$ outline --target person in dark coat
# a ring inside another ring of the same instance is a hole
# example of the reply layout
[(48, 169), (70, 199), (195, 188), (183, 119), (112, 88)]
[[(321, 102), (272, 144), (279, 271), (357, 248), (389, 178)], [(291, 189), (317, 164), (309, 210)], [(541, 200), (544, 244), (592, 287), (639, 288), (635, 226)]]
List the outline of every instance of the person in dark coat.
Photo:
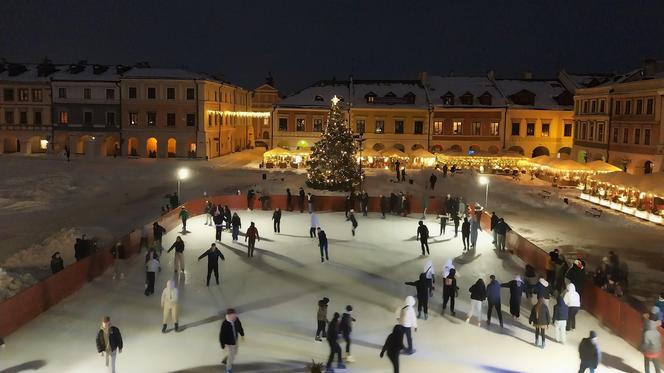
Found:
[(179, 270), (184, 274), (184, 260), (183, 253), (185, 249), (185, 243), (179, 235), (172, 245), (167, 251), (168, 254), (173, 249), (175, 250), (174, 259), (174, 271), (176, 274)]
[(562, 296), (558, 296), (557, 300), (557, 304), (553, 308), (553, 321), (555, 333), (555, 337), (556, 341), (562, 344), (566, 344), (566, 328), (567, 322), (569, 315), (569, 309), (567, 305), (564, 301)]
[(53, 274), (54, 274), (63, 270), (64, 268), (64, 263), (63, 259), (60, 255), (60, 252), (57, 251), (52, 255), (50, 265), (52, 273)]
[(393, 367), (393, 373), (399, 373), (399, 358), (400, 352), (404, 349), (403, 340), (403, 328), (398, 324), (393, 327), (392, 333), (388, 335), (380, 353), (380, 357), (383, 358), (384, 354), (386, 353)]
[(332, 363), (336, 354), (337, 356), (337, 369), (344, 369), (346, 368), (342, 360), (342, 354), (341, 347), (338, 342), (339, 328), (339, 321), (340, 315), (336, 311), (333, 316), (333, 319), (329, 322), (327, 332), (327, 339), (330, 349), (330, 354), (327, 362), (326, 367), (329, 372), (333, 372), (332, 367)]
[(597, 340), (597, 335), (595, 331), (590, 331), (589, 337), (583, 338), (579, 345), (578, 349), (581, 362), (580, 363), (579, 373), (584, 373), (588, 369), (593, 373), (598, 366), (601, 359), (601, 352), (598, 345)]
[(228, 355), (221, 361), (226, 367), (226, 373), (233, 373), (233, 364), (238, 352), (238, 336), (244, 337), (245, 333), (242, 324), (239, 319), (235, 310), (231, 308), (227, 310), (225, 318), (221, 325), (219, 335), (219, 341), (222, 349), (228, 348)]
[(355, 236), (355, 231), (358, 226), (358, 223), (354, 215), (354, 209), (351, 209), (348, 216), (346, 220), (351, 222), (352, 224), (352, 236)]
[(543, 278), (545, 277), (540, 277), (537, 283), (534, 287), (534, 292), (537, 298), (543, 298), (548, 307), (548, 304), (551, 295), (550, 294), (549, 283)]
[(397, 196), (393, 191), (390, 195), (390, 205), (389, 210), (391, 214), (396, 214), (397, 210), (397, 204), (398, 206), (397, 199), (398, 198)]
[(248, 209), (253, 211), (255, 196), (255, 191), (252, 189), (254, 188), (250, 188), (247, 193), (247, 207)]
[(250, 225), (245, 234), (245, 242), (247, 242), (248, 240), (247, 251), (248, 257), (253, 257), (254, 255), (255, 244), (256, 240), (260, 241), (260, 238), (259, 233), (256, 227), (254, 222), (251, 222)]
[(110, 368), (111, 372), (115, 373), (116, 356), (118, 352), (121, 353), (123, 348), (123, 342), (120, 330), (115, 326), (111, 325), (111, 321), (109, 316), (105, 316), (102, 320), (102, 324), (96, 338), (96, 346), (99, 353), (106, 358), (106, 366)]
[(304, 208), (305, 194), (305, 193), (302, 187), (299, 188), (298, 199), (298, 204), (300, 211), (300, 213), (303, 213)]
[(345, 360), (348, 362), (355, 362), (354, 358), (350, 354), (351, 339), (352, 327), (352, 323), (357, 321), (352, 315), (353, 308), (350, 304), (346, 306), (346, 312), (342, 313), (341, 320), (339, 326), (340, 332), (346, 343), (346, 349), (345, 347), (346, 356)]
[(469, 289), (471, 301), (470, 310), (467, 317), (466, 322), (469, 323), (473, 314), (476, 314), (477, 320), (477, 324), (479, 327), (481, 323), (482, 309), (482, 303), (486, 298), (486, 289), (483, 279), (479, 278), (474, 285), (472, 285)]
[(455, 276), (456, 271), (453, 267), (443, 281), (443, 301), (442, 312), (444, 315), (448, 301), (450, 302), (450, 308), (452, 316), (455, 316), (455, 299), (458, 295), (458, 290), (459, 290)]
[(317, 313), (317, 328), (316, 332), (315, 341), (322, 341), (321, 337), (326, 338), (327, 311), (329, 302), (329, 298), (325, 297), (316, 302), (318, 306)]
[(500, 217), (494, 228), (494, 231), (496, 235), (496, 246), (498, 250), (504, 251), (506, 248), (506, 232), (511, 229), (504, 220), (504, 219)]
[(217, 211), (213, 217), (213, 222), (215, 226), (215, 239), (217, 242), (221, 242), (222, 232), (223, 231), (224, 217), (218, 212)]
[(401, 181), (404, 182), (406, 181), (406, 169), (404, 166), (401, 170)]
[(206, 286), (210, 287), (209, 286), (211, 276), (212, 272), (214, 272), (216, 283), (219, 286), (219, 276), (218, 261), (220, 257), (223, 262), (225, 259), (224, 255), (221, 252), (216, 246), (213, 242), (210, 247), (210, 248), (198, 257), (198, 261), (206, 257), (208, 261), (207, 278)]
[(503, 327), (503, 322), (501, 308), (501, 303), (500, 294), (501, 290), (500, 283), (496, 279), (494, 275), (491, 275), (489, 284), (487, 286), (487, 296), (488, 304), (487, 321), (487, 325), (491, 325), (491, 319), (492, 311), (495, 307), (501, 328)]
[(453, 219), (455, 236), (456, 238), (458, 235), (458, 230), (460, 222), (461, 219), (457, 213), (453, 213), (451, 217), (452, 221)]
[(423, 310), (424, 314), (424, 319), (427, 320), (428, 318), (428, 301), (429, 295), (427, 279), (425, 273), (421, 273), (418, 280), (410, 282), (405, 282), (406, 285), (414, 286), (416, 288), (418, 304), (418, 313), (417, 317), (420, 318)]
[(226, 229), (230, 231), (231, 230), (232, 222), (232, 216), (230, 208), (229, 209), (228, 205), (225, 205), (223, 212), (225, 223), (226, 221)]
[(276, 233), (280, 233), (280, 222), (282, 214), (280, 208), (277, 207), (273, 213), (272, 219), (273, 221), (274, 232)]
[(382, 219), (385, 219), (386, 212), (388, 211), (388, 205), (387, 198), (383, 195), (381, 193), (380, 198), (380, 207), (381, 211)]
[(345, 207), (344, 205), (345, 211), (345, 217), (347, 218), (350, 211), (352, 207), (350, 194), (346, 196), (345, 203)]
[[(546, 339), (545, 335), (545, 331), (550, 323), (550, 315), (549, 310), (547, 306), (544, 302), (543, 298), (538, 298), (537, 303), (532, 307), (529, 319), (529, 323), (534, 326), (535, 330), (535, 346), (540, 346), (538, 347), (544, 348)], [(541, 344), (538, 343), (540, 336), (542, 341)]]
[(396, 181), (399, 182), (401, 181), (400, 177), (400, 173), (401, 169), (400, 166), (400, 162), (396, 160), (395, 165), (396, 177)]
[(510, 313), (515, 319), (520, 317), (520, 307), (521, 303), (522, 295), (525, 291), (525, 284), (521, 278), (521, 276), (517, 275), (514, 280), (501, 284), (501, 287), (508, 288), (510, 289)]
[(293, 211), (292, 200), (292, 194), (289, 188), (287, 188), (286, 191), (287, 195), (286, 200), (286, 205), (287, 211)]
[(325, 231), (318, 227), (317, 229), (321, 258), (321, 262), (324, 262), (324, 260), (328, 260), (329, 262), (328, 247), (328, 239), (327, 239)]
[(232, 232), (232, 239), (234, 242), (238, 241), (239, 231), (241, 227), (241, 220), (238, 214), (234, 212), (231, 220)]
[(439, 236), (441, 236), (445, 234), (448, 217), (448, 215), (444, 212), (438, 217), (440, 221), (440, 227)]
[(446, 178), (448, 172), (448, 168), (447, 164), (444, 164), (442, 168), (443, 173), (443, 177)]
[(155, 221), (153, 224), (153, 233), (154, 243), (159, 251), (161, 252), (163, 250), (162, 239), (163, 235), (166, 234), (166, 229)]
[(494, 244), (495, 246), (497, 239), (497, 235), (495, 230), (494, 229), (497, 224), (499, 220), (499, 219), (495, 212), (492, 212), (490, 223), (490, 229), (493, 233), (493, 240), (492, 244)]
[(470, 250), (470, 223), (466, 217), (464, 217), (463, 222), (461, 229), (462, 233), (462, 240), (464, 248), (464, 251), (469, 250)]
[(568, 279), (574, 284), (577, 292), (582, 295), (585, 282), (585, 264), (580, 260), (578, 259), (574, 261), (572, 266), (570, 267), (565, 276)]
[[(426, 225), (423, 224), (423, 221), (420, 220), (418, 223), (416, 238), (420, 240), (421, 246), (422, 256), (430, 254), (428, 242), (429, 235), (429, 231)], [(426, 254), (425, 251), (425, 247), (426, 249)]]
[(433, 190), (435, 189), (435, 185), (437, 181), (437, 176), (433, 173), (432, 173), (429, 179), (430, 187), (431, 190)]

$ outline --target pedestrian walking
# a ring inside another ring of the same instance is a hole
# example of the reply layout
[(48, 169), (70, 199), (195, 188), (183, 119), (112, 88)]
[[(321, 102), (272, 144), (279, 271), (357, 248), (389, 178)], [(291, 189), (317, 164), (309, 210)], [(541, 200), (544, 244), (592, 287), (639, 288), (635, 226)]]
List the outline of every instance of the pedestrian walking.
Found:
[(433, 297), (434, 286), (435, 282), (435, 270), (433, 264), (431, 260), (427, 260), (427, 261), (424, 265), (424, 269), (423, 273), (426, 275), (427, 281), (427, 288), (429, 292), (429, 298)]
[(315, 337), (315, 341), (322, 342), (322, 338), (326, 338), (327, 310), (328, 310), (329, 298), (325, 297), (318, 301), (317, 318), (317, 328)]
[(402, 167), (401, 172), (401, 181), (404, 182), (406, 181), (406, 168), (404, 167)]
[(427, 284), (426, 273), (421, 273), (418, 280), (409, 282), (405, 282), (406, 285), (414, 286), (416, 289), (417, 299), (417, 303), (418, 309), (417, 318), (422, 318), (422, 312), (424, 312), (424, 319), (427, 320), (428, 318), (428, 306), (429, 292)]
[(185, 244), (180, 236), (178, 236), (175, 241), (167, 251), (169, 254), (171, 250), (175, 249), (174, 260), (174, 272), (176, 273), (179, 271), (184, 274), (184, 260), (183, 253), (185, 248)]
[(216, 212), (213, 218), (213, 222), (215, 227), (215, 239), (217, 242), (221, 242), (222, 232), (223, 231), (224, 219), (222, 215), (218, 212)]
[(329, 322), (327, 332), (327, 337), (328, 344), (330, 348), (330, 352), (326, 366), (326, 373), (333, 373), (332, 365), (335, 355), (337, 355), (337, 369), (345, 369), (346, 367), (342, 360), (342, 354), (341, 347), (338, 342), (339, 328), (339, 320), (340, 316), (338, 312), (335, 312), (331, 321)]
[[(544, 279), (541, 275), (537, 283), (534, 287), (534, 291), (536, 295), (537, 298), (543, 298), (544, 301), (548, 308), (549, 303), (550, 295), (549, 283)], [(568, 325), (569, 327), (569, 322)]]
[(569, 308), (569, 317), (566, 327), (566, 331), (575, 330), (576, 324), (576, 316), (580, 309), (580, 294), (577, 292), (574, 284), (570, 283), (567, 287), (567, 290), (563, 297), (564, 302)]
[(363, 216), (368, 216), (368, 212), (369, 196), (367, 192), (365, 191), (364, 191), (361, 196), (361, 204), (362, 212)]
[(286, 205), (287, 211), (293, 212), (292, 199), (292, 194), (289, 188), (287, 188), (286, 191), (287, 194), (286, 199)]
[(210, 202), (209, 200), (205, 202), (204, 214), (205, 212), (206, 220), (205, 225), (212, 225), (213, 223), (214, 210), (214, 206), (211, 201)]
[(467, 217), (464, 217), (463, 222), (461, 229), (463, 246), (463, 251), (470, 250), (470, 224)]
[(555, 336), (556, 341), (562, 344), (566, 344), (566, 328), (568, 317), (568, 307), (564, 301), (562, 296), (558, 296), (556, 305), (553, 308), (553, 321)]
[(505, 222), (503, 218), (499, 218), (499, 220), (494, 228), (496, 235), (496, 243), (497, 249), (501, 251), (505, 251), (506, 247), (506, 234), (509, 229), (509, 227)]
[(445, 277), (450, 273), (451, 269), (455, 269), (455, 267), (452, 259), (448, 259), (443, 267), (443, 271), (442, 273), (443, 277)]
[[(430, 254), (428, 242), (429, 235), (429, 231), (426, 225), (424, 225), (423, 221), (419, 220), (418, 225), (416, 237), (420, 242), (421, 246), (422, 256)], [(425, 247), (426, 249), (426, 254), (425, 251)]]
[(236, 312), (233, 308), (229, 308), (226, 312), (225, 318), (221, 325), (219, 336), (219, 340), (222, 350), (228, 348), (226, 357), (222, 360), (222, 364), (225, 365), (226, 373), (233, 373), (233, 365), (238, 353), (239, 345), (238, 336), (241, 336), (243, 341), (244, 339), (245, 333), (241, 322)]
[(426, 219), (426, 214), (428, 209), (429, 201), (429, 194), (428, 196), (425, 192), (422, 196), (422, 209), (423, 207), (422, 215), (421, 219), (424, 220)]
[(225, 261), (225, 257), (221, 252), (216, 246), (213, 242), (208, 250), (207, 250), (198, 257), (198, 261), (199, 261), (207, 256), (207, 275), (206, 286), (210, 287), (209, 286), (211, 274), (214, 273), (216, 284), (219, 285), (219, 273), (218, 262), (221, 257), (221, 261)]
[(478, 237), (478, 233), (481, 229), (480, 222), (479, 218), (477, 216), (473, 216), (470, 220), (470, 245), (474, 251), (476, 247)]
[(231, 220), (232, 232), (232, 238), (233, 242), (237, 242), (238, 241), (239, 231), (240, 227), (241, 229), (241, 220), (239, 216), (236, 212), (234, 212)]
[(400, 170), (401, 172), (400, 162), (398, 161), (395, 162), (396, 180), (398, 182), (400, 182)]
[(388, 210), (388, 203), (387, 198), (383, 195), (381, 193), (380, 198), (380, 202), (381, 218), (384, 219), (385, 219), (386, 215), (386, 213)]
[(273, 222), (274, 233), (280, 233), (280, 222), (282, 214), (281, 210), (277, 207), (273, 213), (273, 214), (272, 218)]
[(486, 289), (484, 281), (480, 277), (473, 286), (468, 289), (471, 294), (471, 299), (470, 310), (467, 317), (466, 322), (469, 323), (473, 315), (475, 314), (477, 318), (477, 326), (481, 326), (482, 307), (482, 303), (486, 298)]
[(349, 210), (349, 214), (346, 220), (351, 222), (352, 226), (352, 236), (355, 236), (355, 232), (358, 225), (358, 223), (354, 215), (354, 209)]
[[(532, 307), (529, 319), (529, 323), (534, 326), (535, 330), (535, 346), (539, 346), (543, 349), (545, 346), (545, 341), (546, 339), (545, 332), (548, 327), (550, 323), (550, 316), (549, 311), (547, 306), (544, 302), (543, 298), (538, 298), (537, 303)], [(541, 336), (541, 344), (538, 342)]]
[(314, 201), (314, 197), (311, 192), (307, 193), (307, 205), (308, 211), (309, 213), (313, 213), (313, 211), (315, 211)]
[(157, 248), (160, 254), (160, 256), (163, 250), (162, 239), (164, 234), (166, 234), (166, 229), (157, 222), (155, 221), (153, 224), (153, 237), (154, 241), (153, 243)]
[(492, 244), (496, 245), (497, 243), (497, 234), (495, 228), (499, 220), (499, 218), (496, 214), (495, 212), (492, 212), (490, 223), (490, 231), (491, 229), (493, 235), (493, 239)]
[(345, 309), (347, 311), (342, 314), (341, 319), (339, 326), (340, 332), (346, 343), (345, 351), (346, 355), (345, 357), (345, 361), (350, 363), (355, 362), (354, 358), (350, 353), (352, 326), (352, 324), (357, 321), (352, 315), (353, 308), (351, 305), (347, 305)]
[(574, 260), (573, 264), (566, 273), (565, 277), (569, 279), (575, 286), (576, 291), (581, 295), (583, 290), (584, 283), (586, 278), (585, 271), (585, 264), (582, 260), (578, 259)]
[(146, 263), (146, 288), (144, 294), (147, 296), (154, 294), (154, 288), (156, 276), (156, 272), (158, 271), (160, 266), (157, 253), (153, 251), (150, 259)]
[(515, 320), (520, 317), (520, 308), (522, 296), (525, 291), (525, 284), (520, 276), (516, 275), (514, 279), (506, 283), (501, 284), (501, 287), (510, 289), (510, 313)]
[(169, 319), (172, 319), (174, 324), (174, 330), (179, 333), (178, 314), (178, 310), (179, 294), (177, 289), (173, 280), (168, 280), (166, 286), (162, 292), (161, 301), (161, 305), (163, 314), (162, 321), (162, 333), (166, 333), (168, 323)]
[(452, 215), (452, 219), (454, 224), (454, 237), (456, 238), (458, 235), (458, 231), (460, 223), (460, 219), (461, 220), (458, 214), (457, 213), (453, 213)]
[(430, 188), (432, 191), (435, 190), (435, 186), (437, 181), (437, 177), (433, 172), (429, 178)]
[(226, 229), (230, 231), (231, 230), (232, 216), (230, 208), (229, 209), (228, 205), (225, 205), (223, 215), (224, 213), (224, 218), (226, 225)]
[(300, 212), (301, 213), (303, 213), (304, 208), (305, 194), (305, 193), (302, 187), (300, 187), (299, 190), (298, 197), (298, 201)]
[(70, 157), (71, 153), (70, 149), (68, 145), (65, 145), (65, 146), (64, 150), (67, 161), (68, 162), (70, 162)]
[(116, 373), (116, 362), (117, 354), (122, 352), (123, 346), (123, 342), (120, 330), (115, 326), (111, 324), (111, 320), (109, 316), (105, 316), (102, 320), (101, 326), (96, 338), (96, 344), (98, 352), (105, 357), (105, 361), (106, 367), (109, 367), (111, 373)]
[(318, 227), (317, 229), (318, 235), (319, 245), (321, 257), (321, 262), (324, 262), (324, 260), (328, 260), (329, 262), (328, 247), (328, 240), (325, 231)]
[(310, 228), (309, 232), (310, 234), (310, 238), (315, 238), (316, 236), (316, 230), (319, 226), (319, 221), (317, 215), (317, 214), (312, 212), (311, 214), (310, 212)]
[(443, 177), (446, 178), (448, 172), (448, 168), (447, 164), (444, 164), (442, 169), (443, 171)]
[(417, 320), (413, 306), (415, 305), (415, 299), (411, 296), (406, 296), (404, 303), (397, 311), (398, 319), (401, 326), (406, 337), (407, 342), (408, 346), (406, 352), (409, 355), (414, 353), (412, 335), (412, 329), (417, 330)]
[(399, 373), (399, 358), (400, 352), (404, 349), (403, 340), (403, 328), (398, 324), (393, 327), (392, 333), (388, 335), (380, 353), (380, 357), (382, 358), (386, 352), (393, 368), (393, 373)]
[(187, 231), (186, 226), (187, 221), (189, 217), (189, 213), (185, 206), (182, 206), (178, 216), (181, 219), (182, 223), (183, 226), (182, 231), (185, 232)]
[[(124, 247), (121, 242), (117, 242), (111, 249), (111, 252), (113, 260), (113, 279), (119, 278), (122, 279), (124, 278), (124, 274), (122, 271), (122, 266), (121, 262), (124, 255)], [(51, 265), (53, 268), (53, 260)], [(59, 259), (62, 261), (62, 258)], [(60, 253), (55, 253), (58, 254)]]
[(486, 289), (487, 293), (488, 308), (487, 317), (487, 326), (490, 326), (491, 322), (492, 311), (495, 309), (498, 317), (501, 328), (503, 328), (503, 321), (501, 309), (501, 301), (500, 294), (501, 290), (500, 283), (496, 279), (494, 275), (491, 275), (489, 284), (488, 284)]
[[(661, 336), (657, 328), (657, 323), (649, 322), (653, 320), (646, 320), (644, 324), (644, 328), (641, 342), (640, 349), (644, 357), (644, 365), (645, 373), (649, 373), (651, 362), (654, 367), (656, 373), (660, 373), (661, 368), (660, 366), (659, 357), (661, 353)], [(659, 312), (652, 314), (656, 317)]]
[(246, 198), (247, 200), (247, 209), (251, 211), (253, 211), (254, 207), (255, 196), (256, 194), (253, 188), (250, 188), (247, 192)]
[(438, 218), (440, 221), (440, 229), (439, 236), (443, 236), (445, 234), (447, 222), (449, 217), (450, 216), (446, 214), (442, 214), (438, 216)]
[(260, 241), (260, 237), (257, 229), (254, 222), (251, 222), (250, 225), (245, 234), (245, 242), (249, 241), (248, 242), (248, 247), (247, 245), (248, 250), (247, 253), (248, 257), (252, 257), (254, 256), (254, 252), (256, 240)]
[(455, 276), (456, 275), (456, 271), (453, 267), (443, 281), (443, 299), (442, 314), (444, 314), (449, 301), (450, 307), (451, 315), (455, 317), (455, 298), (458, 297), (458, 290), (459, 290)]
[(589, 337), (583, 338), (579, 345), (579, 354), (581, 362), (580, 363), (579, 373), (584, 373), (588, 369), (590, 373), (594, 373), (598, 366), (601, 359), (601, 352), (598, 343), (597, 339), (597, 335), (595, 331), (590, 331)]
[[(50, 265), (52, 274), (54, 274), (63, 270), (64, 268), (64, 262), (59, 251), (57, 251), (53, 254), (52, 255)], [(116, 262), (115, 255), (113, 255), (114, 260), (114, 264)], [(115, 273), (113, 278), (114, 280), (115, 278)]]

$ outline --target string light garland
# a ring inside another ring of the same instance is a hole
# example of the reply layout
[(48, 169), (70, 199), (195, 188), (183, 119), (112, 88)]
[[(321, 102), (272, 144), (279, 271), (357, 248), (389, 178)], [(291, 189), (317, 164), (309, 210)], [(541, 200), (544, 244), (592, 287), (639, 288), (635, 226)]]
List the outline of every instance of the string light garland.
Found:
[(235, 111), (224, 111), (208, 110), (208, 114), (226, 116), (231, 117), (254, 118), (270, 118), (272, 113), (266, 112), (257, 112)]

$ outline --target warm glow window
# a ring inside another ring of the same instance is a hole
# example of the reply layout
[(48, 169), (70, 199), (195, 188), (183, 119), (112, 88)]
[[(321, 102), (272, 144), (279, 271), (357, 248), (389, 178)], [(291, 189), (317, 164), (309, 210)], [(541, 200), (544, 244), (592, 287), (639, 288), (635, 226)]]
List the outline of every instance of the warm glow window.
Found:
[(59, 123), (62, 124), (68, 124), (68, 112), (64, 111), (60, 111), (59, 116)]
[(443, 132), (443, 122), (441, 121), (435, 121), (434, 124), (434, 134), (437, 135), (441, 135)]
[(320, 118), (315, 118), (313, 121), (313, 131), (316, 132), (322, 132), (323, 120)]
[(472, 135), (478, 136), (481, 135), (481, 122), (476, 121), (472, 123)]
[(147, 125), (150, 126), (156, 126), (156, 113), (154, 112), (147, 112)]
[(490, 135), (495, 136), (499, 136), (499, 122), (491, 122), (490, 125)]
[(462, 121), (456, 120), (452, 122), (452, 133), (456, 135), (459, 135), (463, 133), (462, 128)]
[(32, 89), (32, 101), (35, 102), (41, 102), (43, 99), (43, 93), (41, 89)]
[(550, 135), (550, 124), (548, 123), (542, 123), (541, 136), (544, 137), (549, 137)]
[(306, 129), (306, 120), (303, 118), (296, 118), (296, 131), (300, 132), (304, 132)]
[(25, 102), (29, 100), (29, 90), (27, 89), (18, 89), (18, 101), (20, 101)]
[(534, 136), (535, 134), (535, 123), (527, 123), (526, 134), (526, 136)]
[(129, 113), (129, 124), (132, 126), (134, 126), (138, 124), (138, 113), (134, 112), (130, 112), (132, 113)]
[(385, 130), (384, 125), (384, 121), (382, 120), (376, 120), (375, 131), (375, 133), (379, 134), (383, 134)]
[(356, 123), (356, 132), (359, 133), (364, 133), (366, 125), (365, 124), (365, 120), (357, 120)]

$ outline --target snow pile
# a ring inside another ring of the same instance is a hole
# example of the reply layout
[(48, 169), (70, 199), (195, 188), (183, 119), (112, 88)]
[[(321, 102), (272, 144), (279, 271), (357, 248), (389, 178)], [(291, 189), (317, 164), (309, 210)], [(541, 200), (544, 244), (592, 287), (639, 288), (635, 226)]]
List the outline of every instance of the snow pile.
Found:
[(4, 300), (11, 297), (15, 295), (22, 290), (35, 284), (38, 281), (31, 274), (27, 273), (20, 274), (13, 272), (8, 272), (4, 269), (0, 267), (0, 300)]

